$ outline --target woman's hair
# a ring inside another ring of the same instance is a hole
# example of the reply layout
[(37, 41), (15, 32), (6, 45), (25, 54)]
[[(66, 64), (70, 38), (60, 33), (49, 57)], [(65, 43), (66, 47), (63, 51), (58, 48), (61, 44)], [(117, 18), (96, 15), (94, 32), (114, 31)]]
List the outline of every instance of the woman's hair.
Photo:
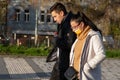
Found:
[(84, 23), (86, 26), (89, 25), (91, 29), (95, 31), (99, 31), (101, 35), (102, 35), (102, 34), (101, 30), (97, 28), (97, 27), (86, 15), (82, 12), (78, 12), (77, 14), (73, 14), (73, 17), (72, 15), (71, 21), (74, 21), (78, 23), (83, 22), (84, 22)]
[(62, 3), (57, 2), (52, 6), (51, 6), (50, 10), (50, 14), (52, 11), (56, 11), (58, 13), (61, 11), (65, 12), (64, 13), (65, 16), (67, 13), (67, 11), (65, 7)]

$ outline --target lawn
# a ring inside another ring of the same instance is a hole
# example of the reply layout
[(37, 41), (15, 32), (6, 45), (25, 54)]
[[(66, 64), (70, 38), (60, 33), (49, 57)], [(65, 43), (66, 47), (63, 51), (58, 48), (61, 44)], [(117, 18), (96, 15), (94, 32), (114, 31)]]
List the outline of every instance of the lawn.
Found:
[(120, 49), (108, 49), (107, 51), (106, 49), (106, 54), (107, 58), (120, 58)]
[[(30, 48), (22, 46), (14, 46), (16, 45), (8, 46), (0, 45), (0, 55), (9, 55), (24, 56), (47, 56), (51, 49), (52, 48), (47, 48), (43, 43), (41, 46), (36, 48), (37, 47), (30, 47)], [(106, 52), (106, 57), (109, 58), (120, 58), (120, 50), (118, 49), (107, 49)]]

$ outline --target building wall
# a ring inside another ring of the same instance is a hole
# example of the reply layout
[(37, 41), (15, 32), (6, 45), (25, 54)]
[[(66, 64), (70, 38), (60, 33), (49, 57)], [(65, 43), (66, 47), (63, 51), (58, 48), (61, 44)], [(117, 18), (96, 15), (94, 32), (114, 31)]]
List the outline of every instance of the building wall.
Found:
[[(39, 38), (41, 36), (53, 35), (56, 30), (56, 28), (57, 28), (55, 23), (53, 23), (53, 19), (52, 19), (50, 14), (48, 12), (48, 7), (44, 7), (40, 4), (42, 4), (40, 1), (42, 0), (30, 0), (30, 2), (25, 2), (25, 0), (19, 0), (21, 1), (16, 0), (12, 1), (11, 0), (8, 7), (7, 24), (7, 36), (9, 36), (12, 40), (16, 41), (15, 43), (19, 42), (20, 40), (25, 41), (20, 43), (23, 43), (27, 41), (21, 39), (24, 39), (24, 35), (26, 35), (32, 38), (32, 36), (34, 40), (35, 38), (35, 36), (38, 35), (38, 39), (36, 39), (40, 41)], [(25, 16), (26, 14), (29, 15), (28, 21), (25, 20)], [(37, 33), (34, 32), (38, 31), (37, 32)], [(24, 1), (24, 5), (23, 3)], [(19, 36), (20, 35), (22, 36)]]
[[(42, 0), (38, 1), (40, 0), (31, 0), (30, 6), (29, 4), (27, 8), (25, 8), (22, 6), (21, 5), (21, 4), (14, 6), (10, 4), (8, 5), (11, 6), (7, 9), (9, 10), (8, 13), (8, 22), (7, 20), (8, 24), (8, 28), (10, 32), (13, 31), (11, 32), (19, 30), (26, 31), (26, 30), (29, 31), (34, 31), (36, 26), (36, 23), (38, 27), (38, 31), (42, 30), (41, 31), (45, 30), (49, 31), (50, 29), (52, 30), (54, 29), (50, 26), (53, 26), (55, 29), (55, 24), (54, 24), (52, 19), (50, 15), (49, 13), (48, 15), (48, 9), (49, 5), (48, 7), (40, 5), (42, 4), (41, 1)], [(25, 11), (28, 10), (29, 10), (29, 21), (26, 22), (25, 19)], [(16, 10), (20, 10), (19, 15), (19, 21), (16, 21), (18, 11), (17, 13)], [(49, 21), (48, 19), (49, 16)], [(36, 12), (37, 10), (37, 14)], [(24, 9), (21, 9), (22, 8)]]

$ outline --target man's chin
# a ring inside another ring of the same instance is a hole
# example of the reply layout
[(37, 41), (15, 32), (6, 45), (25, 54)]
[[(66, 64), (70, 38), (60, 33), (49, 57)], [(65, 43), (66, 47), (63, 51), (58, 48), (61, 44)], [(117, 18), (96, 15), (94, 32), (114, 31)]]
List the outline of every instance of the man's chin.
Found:
[(59, 22), (57, 22), (57, 24), (62, 24)]

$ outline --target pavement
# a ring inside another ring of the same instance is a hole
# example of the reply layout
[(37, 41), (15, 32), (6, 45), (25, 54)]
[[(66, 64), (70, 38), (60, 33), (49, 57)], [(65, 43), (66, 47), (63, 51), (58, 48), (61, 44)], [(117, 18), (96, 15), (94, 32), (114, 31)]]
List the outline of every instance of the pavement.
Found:
[[(0, 56), (0, 80), (17, 80), (15, 79), (20, 80), (33, 80), (37, 79), (42, 80), (49, 80), (51, 73), (54, 63), (55, 62), (51, 62), (47, 63), (45, 62), (46, 58), (44, 57), (16, 57), (4, 56), (6, 57)], [(120, 59), (105, 59), (102, 64), (101, 67), (102, 65), (102, 80), (120, 80)]]

